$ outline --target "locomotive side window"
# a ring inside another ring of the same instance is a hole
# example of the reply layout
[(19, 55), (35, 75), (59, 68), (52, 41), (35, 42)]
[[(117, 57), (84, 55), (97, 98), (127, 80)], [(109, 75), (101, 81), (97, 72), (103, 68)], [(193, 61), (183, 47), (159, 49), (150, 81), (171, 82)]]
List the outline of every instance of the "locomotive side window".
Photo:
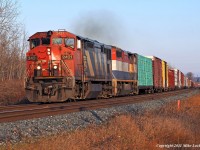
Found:
[(65, 45), (68, 47), (74, 48), (75, 40), (72, 38), (65, 38)]
[(53, 38), (53, 44), (62, 44), (62, 38)]
[(38, 38), (34, 39), (33, 39), (30, 41), (31, 49), (40, 45), (40, 39)]
[(85, 42), (84, 45), (85, 49), (88, 50), (93, 50), (94, 46), (94, 43), (90, 42)]
[(116, 53), (117, 57), (120, 58), (122, 57), (122, 52), (117, 50)]
[(40, 39), (42, 40), (42, 45), (49, 45), (50, 43), (50, 38), (44, 38)]

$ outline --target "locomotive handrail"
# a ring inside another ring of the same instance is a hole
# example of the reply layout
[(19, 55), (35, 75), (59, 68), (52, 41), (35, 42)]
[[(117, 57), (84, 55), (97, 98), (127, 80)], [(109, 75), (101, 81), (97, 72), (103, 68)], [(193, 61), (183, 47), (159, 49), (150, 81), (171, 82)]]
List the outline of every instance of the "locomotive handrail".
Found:
[(32, 70), (34, 65), (32, 64), (30, 64), (27, 70), (25, 78), (27, 78), (31, 72), (31, 70)]
[[(61, 63), (60, 62), (61, 66), (61, 75), (62, 73), (63, 68), (67, 76), (73, 76), (72, 75), (71, 70), (69, 68), (66, 63), (62, 60), (60, 61)], [(63, 67), (64, 65), (64, 69)], [(67, 72), (66, 73), (66, 71), (67, 71)], [(70, 75), (68, 75), (68, 74), (69, 74)]]

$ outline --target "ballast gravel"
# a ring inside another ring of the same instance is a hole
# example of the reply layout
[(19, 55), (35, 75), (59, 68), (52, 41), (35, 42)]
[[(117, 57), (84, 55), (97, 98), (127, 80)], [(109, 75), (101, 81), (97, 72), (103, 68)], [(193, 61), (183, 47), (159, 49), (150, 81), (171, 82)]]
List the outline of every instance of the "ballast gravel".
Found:
[(0, 123), (0, 145), (4, 145), (5, 144), (9, 141), (9, 142), (14, 143), (21, 142), (23, 139), (28, 138), (32, 138), (43, 137), (51, 135), (55, 135), (61, 133), (61, 132), (72, 131), (82, 128), (84, 128), (91, 124), (101, 124), (107, 121), (112, 117), (116, 115), (125, 114), (136, 114), (141, 113), (145, 111), (156, 109), (172, 101), (178, 100), (182, 100), (186, 99), (186, 98), (196, 94), (199, 93), (199, 90), (195, 90), (189, 93), (184, 93), (180, 95), (174, 96), (167, 98), (160, 99), (147, 102), (138, 103), (119, 106), (94, 110), (84, 111), (71, 113), (63, 115), (52, 116), (41, 118), (25, 120), (18, 121), (5, 123)]

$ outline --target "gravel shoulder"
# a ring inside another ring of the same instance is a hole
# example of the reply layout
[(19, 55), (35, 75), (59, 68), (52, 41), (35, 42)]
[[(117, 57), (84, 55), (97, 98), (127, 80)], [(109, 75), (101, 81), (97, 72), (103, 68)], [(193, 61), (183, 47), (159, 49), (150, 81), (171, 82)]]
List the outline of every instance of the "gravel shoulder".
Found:
[(177, 100), (184, 100), (189, 97), (199, 93), (199, 90), (194, 90), (189, 93), (184, 93), (180, 95), (170, 97), (151, 101), (134, 104), (130, 104), (126, 105), (113, 107), (87, 111), (76, 112), (63, 115), (52, 116), (41, 118), (26, 120), (19, 121), (6, 123), (0, 123), (0, 145), (4, 145), (8, 141), (13, 143), (17, 143), (22, 141), (26, 138), (32, 138), (43, 137), (51, 135), (55, 135), (64, 132), (68, 132), (87, 127), (88, 125), (95, 124), (99, 125), (106, 122), (114, 116), (122, 114), (129, 114), (136, 115), (145, 111), (153, 110), (158, 108), (170, 102)]

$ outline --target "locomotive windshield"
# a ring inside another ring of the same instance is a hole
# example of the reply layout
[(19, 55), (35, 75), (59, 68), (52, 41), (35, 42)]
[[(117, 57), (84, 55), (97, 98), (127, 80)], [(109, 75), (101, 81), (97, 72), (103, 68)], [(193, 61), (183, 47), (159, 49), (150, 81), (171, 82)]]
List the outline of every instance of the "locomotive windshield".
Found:
[(40, 39), (38, 38), (34, 39), (33, 39), (30, 41), (31, 49), (40, 45)]
[(75, 42), (73, 38), (65, 38), (65, 45), (68, 47), (74, 48), (74, 46)]
[(40, 39), (42, 40), (42, 45), (49, 45), (50, 43), (50, 38), (44, 38)]
[(36, 39), (31, 39), (30, 41), (31, 49), (40, 45), (40, 44), (45, 45), (49, 45), (50, 43), (50, 38), (41, 38), (41, 42), (40, 43), (40, 38), (34, 38)]
[(62, 38), (53, 38), (52, 42), (54, 43), (52, 44), (62, 44)]

